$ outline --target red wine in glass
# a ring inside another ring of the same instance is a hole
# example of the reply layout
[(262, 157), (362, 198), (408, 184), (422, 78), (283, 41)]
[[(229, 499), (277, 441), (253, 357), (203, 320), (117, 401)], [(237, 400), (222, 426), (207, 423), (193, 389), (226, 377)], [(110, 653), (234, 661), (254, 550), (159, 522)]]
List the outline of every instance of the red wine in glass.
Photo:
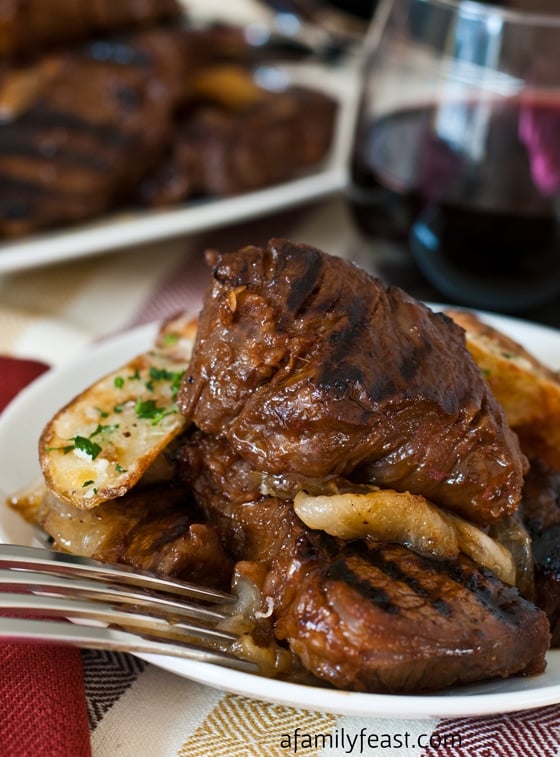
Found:
[(387, 239), (407, 243), (418, 266), (428, 280), (448, 299), (471, 306), (515, 312), (535, 307), (560, 293), (560, 228), (558, 220), (560, 188), (560, 99), (524, 93), (522, 97), (426, 102), (391, 112), (360, 126), (354, 145), (351, 167), (350, 203), (359, 227), (372, 239)]

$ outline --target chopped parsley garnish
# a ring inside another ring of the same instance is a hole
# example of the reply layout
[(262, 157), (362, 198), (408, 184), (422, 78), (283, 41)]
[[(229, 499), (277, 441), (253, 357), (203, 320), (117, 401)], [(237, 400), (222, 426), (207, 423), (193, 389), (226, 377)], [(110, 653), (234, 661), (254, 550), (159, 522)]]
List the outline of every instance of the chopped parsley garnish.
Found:
[(136, 414), (139, 419), (148, 419), (152, 420), (152, 425), (157, 425), (165, 416), (176, 413), (177, 409), (167, 410), (164, 408), (158, 407), (156, 401), (153, 399), (144, 400), (138, 399), (136, 403), (135, 410)]
[(73, 439), (74, 444), (74, 448), (79, 450), (83, 452), (89, 456), (93, 460), (99, 455), (102, 450), (101, 446), (95, 442), (91, 441), (89, 438), (77, 435)]
[(176, 373), (168, 370), (164, 368), (158, 368), (152, 365), (149, 372), (152, 379), (158, 381), (165, 380), (172, 381)]
[(163, 343), (166, 345), (171, 345), (177, 343), (179, 340), (179, 334), (175, 332), (169, 332), (164, 336)]
[(157, 414), (161, 413), (162, 409), (157, 407), (156, 401), (152, 399), (146, 400), (144, 401), (138, 398), (135, 408), (136, 414), (138, 418), (153, 418)]
[(127, 469), (126, 469), (119, 464), (121, 463), (116, 463), (115, 468), (116, 471), (120, 473), (126, 473), (127, 471)]
[(89, 439), (101, 433), (106, 431), (108, 432), (112, 432), (119, 428), (119, 424), (110, 424), (104, 425), (98, 424), (97, 428), (90, 434)]
[(74, 444), (70, 444), (72, 445), (67, 445), (59, 447), (47, 447), (46, 450), (47, 452), (54, 451), (61, 451), (65, 454), (69, 453), (70, 452), (75, 448)]
[(117, 376), (114, 380), (114, 386), (119, 389), (123, 388), (125, 381), (124, 383), (124, 378), (121, 376)]
[(87, 480), (82, 483), (82, 488), (85, 487), (86, 487), (94, 483), (94, 480)]
[(132, 374), (128, 376), (128, 380), (140, 380), (141, 377), (140, 372), (138, 368), (136, 368), (133, 374)]
[(79, 450), (87, 455), (93, 460), (102, 452), (102, 446), (91, 440), (93, 437), (105, 431), (113, 431), (118, 428), (118, 424), (106, 425), (99, 424), (95, 430), (87, 437), (79, 435), (74, 436), (71, 440), (72, 444), (61, 446), (63, 447), (48, 447), (46, 451), (54, 451), (52, 450), (62, 451), (65, 455), (74, 450)]
[(158, 368), (152, 365), (149, 372), (151, 381), (146, 383), (147, 388), (153, 391), (153, 381), (169, 381), (171, 384), (172, 394), (174, 398), (177, 395), (184, 375), (184, 371), (171, 371), (164, 368)]

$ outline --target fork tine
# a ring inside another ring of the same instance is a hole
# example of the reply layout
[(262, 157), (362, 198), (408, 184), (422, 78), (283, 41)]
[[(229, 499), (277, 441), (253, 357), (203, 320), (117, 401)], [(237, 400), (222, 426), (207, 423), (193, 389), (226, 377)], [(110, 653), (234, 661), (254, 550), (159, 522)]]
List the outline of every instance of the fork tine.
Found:
[[(223, 664), (257, 673), (259, 665), (234, 654), (235, 644), (240, 636), (220, 627), (220, 623), (231, 618), (236, 598), (230, 594), (176, 579), (159, 578), (145, 572), (136, 572), (125, 566), (106, 565), (93, 560), (45, 549), (0, 543), (0, 610), (4, 612), (0, 624), (0, 638), (14, 638), (61, 641), (79, 646), (165, 654)], [(58, 617), (77, 622), (57, 622)], [(19, 617), (5, 617), (5, 613)]]
[(130, 568), (124, 565), (110, 565), (98, 562), (92, 559), (46, 549), (8, 544), (0, 544), (0, 565), (14, 569), (29, 570), (37, 569), (61, 575), (77, 575), (82, 577), (89, 576), (95, 579), (105, 579), (113, 583), (139, 587), (152, 591), (188, 597), (202, 601), (222, 603), (234, 602), (235, 598), (230, 594), (214, 589), (197, 585), (171, 577), (160, 578), (144, 571)]
[(228, 646), (238, 639), (237, 635), (218, 629), (192, 623), (178, 622), (171, 622), (164, 618), (151, 614), (122, 610), (113, 605), (98, 602), (39, 595), (35, 595), (30, 599), (27, 594), (17, 593), (0, 593), (0, 610), (17, 610), (17, 614), (28, 614), (38, 616), (77, 618), (116, 625), (127, 630), (133, 630), (156, 639), (169, 638), (191, 642), (196, 638), (206, 639), (213, 643)]
[(0, 638), (4, 640), (49, 643), (62, 643), (84, 648), (163, 655), (216, 664), (248, 672), (257, 672), (257, 664), (217, 650), (204, 649), (184, 643), (156, 641), (113, 628), (89, 626), (54, 621), (30, 620), (23, 618), (5, 618), (0, 625)]
[(119, 584), (111, 584), (105, 581), (75, 578), (71, 576), (62, 576), (29, 570), (0, 568), (0, 587), (23, 587), (34, 593), (53, 593), (99, 600), (113, 601), (167, 614), (174, 617), (184, 617), (202, 620), (212, 624), (230, 617), (230, 613), (220, 608), (194, 604), (186, 598), (180, 600), (156, 594), (149, 594), (142, 590), (124, 587)]

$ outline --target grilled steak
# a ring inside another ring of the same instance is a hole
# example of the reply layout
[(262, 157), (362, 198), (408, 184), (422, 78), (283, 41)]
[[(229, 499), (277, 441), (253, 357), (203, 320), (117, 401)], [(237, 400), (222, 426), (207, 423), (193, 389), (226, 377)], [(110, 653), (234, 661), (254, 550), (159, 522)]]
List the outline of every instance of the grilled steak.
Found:
[(183, 11), (177, 0), (98, 0), (47, 0), (12, 0), (2, 4), (0, 15), (0, 60), (34, 56), (56, 45), (68, 43), (118, 30), (129, 30), (136, 26), (145, 26), (154, 22), (179, 18)]
[[(171, 205), (195, 195), (232, 195), (284, 180), (323, 158), (332, 140), (337, 106), (332, 98), (304, 87), (293, 87), (281, 94), (257, 87), (245, 65), (248, 61), (247, 45), (242, 48), (238, 31), (217, 26), (195, 29), (172, 26), (152, 28), (124, 36), (90, 40), (81, 47), (48, 55), (29, 66), (0, 70), (0, 238), (17, 236), (45, 228), (88, 219), (127, 204)], [(218, 100), (231, 97), (226, 85), (204, 98), (195, 92), (194, 79), (218, 62), (236, 60), (242, 87), (256, 93), (253, 106), (228, 110)]]
[(549, 639), (547, 617), (521, 597), (516, 590), (503, 584), (490, 572), (482, 569), (465, 557), (452, 562), (440, 562), (423, 558), (399, 545), (370, 545), (367, 549), (351, 543), (340, 551), (306, 547), (306, 561), (297, 554), (279, 562), (264, 588), (274, 599), (277, 614), (275, 632), (278, 639), (286, 639), (308, 669), (337, 686), (372, 691), (408, 691), (438, 688), (521, 673), (533, 674), (542, 672)]
[(281, 93), (261, 91), (263, 96), (249, 106), (237, 109), (229, 109), (206, 103), (179, 118), (168, 155), (159, 168), (143, 185), (141, 191), (144, 200), (151, 205), (167, 205), (180, 201), (193, 194), (216, 196), (229, 196), (257, 189), (289, 179), (300, 169), (318, 163), (326, 154), (333, 137), (337, 104), (332, 98), (320, 92), (301, 87), (292, 87)]
[(196, 431), (180, 450), (182, 474), (217, 528), (222, 540), (237, 560), (256, 560), (265, 571), (262, 593), (264, 603), (271, 596), (274, 609), (272, 618), (276, 638), (285, 641), (313, 675), (336, 686), (358, 690), (396, 692), (416, 691), (522, 673), (531, 674), (542, 672), (549, 639), (546, 616), (517, 592), (464, 556), (455, 561), (440, 561), (424, 558), (398, 545), (355, 542), (347, 544), (306, 528), (295, 515), (290, 501), (260, 494), (260, 475), (232, 450), (228, 442)]
[(420, 494), (483, 525), (518, 509), (526, 461), (502, 412), (465, 347), (464, 334), (447, 316), (433, 313), (398, 289), (389, 288), (353, 265), (308, 246), (273, 239), (265, 250), (251, 246), (233, 254), (208, 253), (214, 276), (207, 293), (191, 365), (179, 396), (179, 407), (203, 431), (227, 438), (237, 453), (257, 471), (323, 479), (336, 475)]
[(141, 179), (155, 166), (172, 131), (174, 110), (182, 91), (187, 55), (184, 36), (177, 30), (149, 30), (117, 43), (93, 43), (79, 52), (63, 53), (39, 64), (26, 75), (30, 77), (36, 76), (38, 82), (22, 112), (0, 124), (0, 236), (10, 236), (65, 221), (75, 221), (105, 211), (129, 196)]

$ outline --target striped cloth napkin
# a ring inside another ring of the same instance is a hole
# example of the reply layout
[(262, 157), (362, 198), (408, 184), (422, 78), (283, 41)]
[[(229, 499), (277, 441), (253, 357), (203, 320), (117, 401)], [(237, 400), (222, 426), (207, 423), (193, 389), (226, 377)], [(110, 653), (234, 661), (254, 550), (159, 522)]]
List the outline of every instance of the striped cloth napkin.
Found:
[[(265, 702), (193, 682), (130, 655), (51, 648), (5, 644), (0, 647), (0, 757), (134, 757), (207, 757), (214, 754), (247, 757), (378, 755), (401, 757), (474, 757), (540, 755), (555, 757), (560, 753), (560, 705), (485, 718), (419, 718), (338, 715)], [(49, 365), (61, 365), (77, 357), (90, 344), (129, 327), (165, 317), (183, 309), (198, 311), (208, 276), (201, 252), (208, 247), (229, 249), (283, 235), (356, 258), (357, 238), (353, 235), (340, 202), (332, 201), (307, 209), (305, 213), (287, 213), (187, 240), (123, 252), (96, 259), (13, 275), (0, 282), (0, 384), (4, 401)]]
[[(66, 646), (16, 643), (0, 643), (0, 754), (5, 756), (86, 757), (91, 754), (90, 740), (81, 656), (78, 650)], [(19, 391), (48, 368), (44, 362), (0, 356), (0, 412)]]

